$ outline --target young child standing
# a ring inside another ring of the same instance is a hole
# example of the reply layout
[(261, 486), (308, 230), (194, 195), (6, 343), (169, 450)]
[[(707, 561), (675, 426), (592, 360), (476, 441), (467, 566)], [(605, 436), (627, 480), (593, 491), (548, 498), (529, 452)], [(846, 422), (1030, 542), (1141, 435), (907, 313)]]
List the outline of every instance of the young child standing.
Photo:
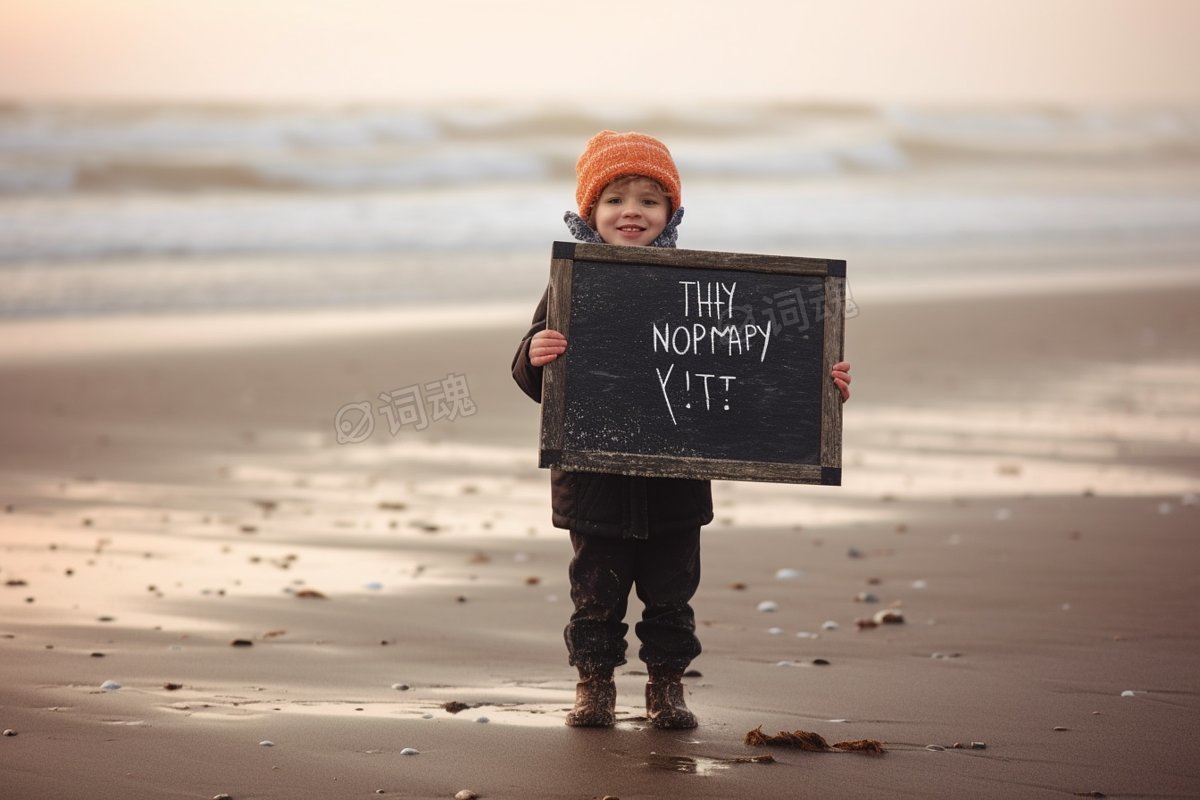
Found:
[[(575, 703), (565, 722), (572, 727), (609, 727), (615, 723), (614, 668), (626, 663), (625, 617), (630, 590), (635, 589), (645, 608), (635, 630), (641, 644), (638, 656), (647, 665), (646, 706), (648, 720), (658, 729), (696, 728), (697, 719), (685, 704), (682, 673), (701, 651), (690, 601), (698, 587), (700, 575), (700, 528), (713, 519), (710, 481), (553, 470), (551, 476), (553, 525), (569, 530), (574, 555), (568, 570), (574, 611), (564, 633), (570, 663), (579, 671)], [(568, 211), (564, 218), (575, 238), (585, 242), (637, 246), (674, 247), (683, 213), (679, 173), (665, 144), (642, 133), (604, 131), (591, 138), (576, 165), (578, 214)], [(511, 365), (515, 382), (535, 401), (541, 402), (542, 368), (567, 352), (567, 339), (559, 332), (546, 328), (548, 295), (544, 294)], [(835, 365), (832, 377), (845, 398), (849, 398), (849, 363)]]

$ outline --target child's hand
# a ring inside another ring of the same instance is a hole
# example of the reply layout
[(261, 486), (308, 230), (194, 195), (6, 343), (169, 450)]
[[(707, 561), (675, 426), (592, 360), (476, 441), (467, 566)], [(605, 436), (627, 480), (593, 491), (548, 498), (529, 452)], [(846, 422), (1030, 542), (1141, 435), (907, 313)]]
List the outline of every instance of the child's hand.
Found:
[(531, 340), (529, 352), (530, 364), (535, 367), (543, 366), (557, 359), (567, 349), (567, 340), (560, 332), (550, 329), (546, 329), (535, 334)]
[(842, 395), (843, 402), (847, 401), (850, 396), (849, 384), (851, 383), (851, 378), (850, 374), (851, 366), (848, 362), (842, 361), (833, 366), (831, 375), (832, 379)]

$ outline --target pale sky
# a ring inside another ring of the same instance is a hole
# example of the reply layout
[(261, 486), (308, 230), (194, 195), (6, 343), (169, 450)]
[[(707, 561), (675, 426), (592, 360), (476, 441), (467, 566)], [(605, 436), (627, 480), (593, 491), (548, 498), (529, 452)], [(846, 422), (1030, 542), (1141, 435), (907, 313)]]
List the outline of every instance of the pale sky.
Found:
[(1200, 103), (1200, 0), (649, 0), (633, 3), (551, 0), (0, 0), (0, 100), (161, 100), (350, 102), (362, 101), (415, 102), (471, 100), (631, 103), (745, 100), (1108, 104)]

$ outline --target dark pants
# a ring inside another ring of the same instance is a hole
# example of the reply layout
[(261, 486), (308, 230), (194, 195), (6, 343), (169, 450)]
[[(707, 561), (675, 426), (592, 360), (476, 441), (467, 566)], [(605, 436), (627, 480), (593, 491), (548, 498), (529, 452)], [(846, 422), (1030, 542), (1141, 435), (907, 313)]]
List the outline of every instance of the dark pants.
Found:
[(632, 586), (645, 607), (635, 630), (641, 644), (639, 658), (649, 666), (683, 670), (702, 650), (695, 633), (695, 618), (690, 603), (700, 581), (700, 528), (683, 533), (652, 535), (647, 539), (628, 539), (569, 533), (575, 554), (568, 571), (575, 610), (564, 632), (570, 663), (588, 672), (608, 669), (625, 663), (627, 625), (623, 622)]

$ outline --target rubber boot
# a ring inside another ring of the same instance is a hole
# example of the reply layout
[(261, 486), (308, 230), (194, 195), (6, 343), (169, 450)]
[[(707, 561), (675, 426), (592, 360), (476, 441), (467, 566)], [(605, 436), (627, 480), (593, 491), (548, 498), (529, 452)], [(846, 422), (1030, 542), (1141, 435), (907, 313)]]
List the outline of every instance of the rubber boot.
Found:
[(654, 727), (662, 729), (690, 729), (698, 726), (697, 718), (686, 706), (682, 682), (683, 669), (664, 669), (660, 667), (649, 667), (649, 678), (646, 688), (646, 699), (647, 717)]
[(612, 670), (588, 671), (579, 669), (580, 680), (576, 687), (576, 699), (574, 709), (567, 714), (566, 725), (573, 727), (612, 727), (615, 723), (615, 711), (616, 689)]

